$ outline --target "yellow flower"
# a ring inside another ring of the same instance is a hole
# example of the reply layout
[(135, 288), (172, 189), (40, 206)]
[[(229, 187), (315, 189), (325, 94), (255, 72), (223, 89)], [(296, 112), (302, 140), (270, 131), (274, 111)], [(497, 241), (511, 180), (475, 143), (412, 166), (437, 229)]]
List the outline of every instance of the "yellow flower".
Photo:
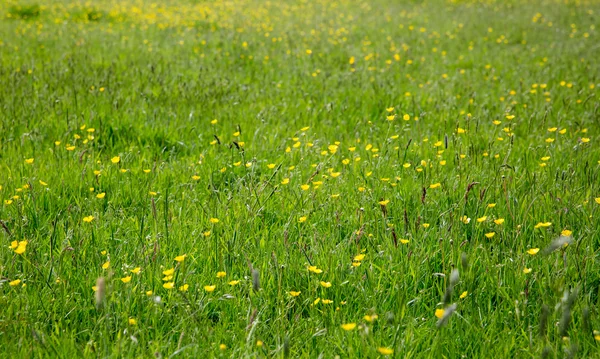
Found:
[(544, 227), (548, 227), (551, 226), (552, 223), (550, 222), (541, 222), (537, 223), (534, 227), (536, 229)]
[(328, 288), (332, 286), (333, 285), (329, 282), (320, 281), (320, 285), (326, 288)]
[(114, 164), (118, 164), (120, 161), (121, 160), (119, 156), (114, 156), (116, 157), (111, 158), (111, 162)]
[(193, 175), (192, 178), (194, 181), (198, 181), (201, 177), (196, 175)]
[(426, 229), (430, 227), (430, 224), (428, 223), (424, 223), (422, 224), (423, 228), (427, 228)]
[(410, 115), (408, 114), (404, 114), (403, 116), (403, 120), (405, 121), (409, 121), (410, 119)]
[(173, 289), (174, 287), (174, 282), (168, 282), (163, 284), (163, 288), (168, 289)]
[(363, 261), (365, 257), (365, 254), (358, 254), (360, 255), (356, 255), (353, 259), (355, 261)]
[(227, 349), (227, 346), (224, 344), (220, 344), (219, 347), (219, 349), (223, 351)]
[(302, 190), (306, 191), (307, 190), (311, 187), (307, 184), (304, 184), (300, 186)]
[(600, 204), (600, 197), (596, 198), (595, 197), (595, 202), (598, 204)]
[(490, 233), (485, 233), (485, 237), (489, 239), (494, 237), (495, 236), (495, 232), (488, 232)]
[(277, 166), (274, 164), (267, 164), (267, 168), (269, 169), (273, 169)]
[(133, 326), (137, 324), (137, 322), (135, 318), (129, 318), (128, 320), (128, 324)]
[(219, 271), (218, 273), (217, 271), (216, 277), (218, 278), (222, 278), (226, 276), (226, 272), (224, 271)]
[(89, 223), (93, 221), (95, 217), (90, 215), (91, 216), (87, 216), (83, 218), (83, 221), (87, 223)]
[(504, 223), (506, 221), (502, 218), (497, 218), (499, 219), (494, 220), (494, 223), (498, 225), (500, 225)]
[(364, 320), (370, 323), (375, 322), (373, 321), (377, 320), (378, 316), (377, 314), (373, 314), (371, 315), (366, 315), (362, 318), (366, 319)]
[(15, 279), (17, 280), (10, 281), (9, 284), (11, 286), (16, 286), (20, 284), (21, 282), (21, 280), (19, 279)]
[(572, 235), (572, 231), (567, 229), (566, 229), (562, 231), (561, 234), (563, 236), (568, 237)]
[(322, 273), (323, 271), (315, 266), (309, 266), (308, 269), (311, 272), (318, 274)]
[(290, 180), (289, 178), (284, 178), (281, 182), (282, 185), (286, 185), (289, 184)]
[(137, 267), (129, 271), (132, 273), (137, 274), (139, 274), (141, 270), (141, 268), (140, 267)]
[(527, 250), (527, 253), (531, 255), (534, 255), (538, 253), (540, 249), (538, 248), (531, 248)]
[(487, 220), (487, 216), (483, 216), (479, 218), (477, 218), (477, 222), (480, 223), (481, 223)]
[(210, 218), (210, 223), (215, 224), (219, 223), (219, 219), (215, 218)]
[(303, 216), (299, 218), (298, 221), (300, 223), (304, 223), (307, 219), (307, 217), (305, 216)]
[(355, 323), (348, 323), (346, 324), (342, 324), (341, 327), (343, 329), (346, 331), (350, 331), (356, 328), (357, 324)]
[(187, 291), (189, 287), (189, 284), (184, 284), (184, 285), (179, 287), (179, 290), (183, 292)]
[(468, 294), (467, 290), (466, 292), (465, 290), (464, 293), (463, 291), (459, 297), (460, 299), (464, 299)]
[[(44, 186), (48, 186), (49, 185), (45, 182), (41, 180), (39, 180), (40, 185)], [(1, 191), (1, 187), (0, 185), (0, 189)]]
[(301, 293), (301, 291), (290, 291), (289, 293), (292, 297), (296, 297), (300, 295)]
[(33, 164), (34, 160), (34, 158), (28, 158), (30, 159), (25, 159), (25, 163), (28, 164)]
[(175, 261), (180, 262), (180, 263), (184, 261), (187, 255), (185, 254), (177, 256), (174, 259)]
[(25, 253), (28, 242), (28, 241), (25, 240), (23, 241), (18, 242), (18, 246), (14, 250), (14, 252), (18, 254), (22, 254)]
[(174, 274), (175, 269), (173, 268), (166, 270), (162, 272), (165, 276), (170, 276)]
[(380, 354), (385, 355), (392, 355), (394, 353), (393, 349), (385, 347), (380, 347), (377, 350)]
[(444, 316), (445, 312), (445, 310), (443, 309), (436, 309), (435, 312), (435, 316), (439, 319), (440, 319)]
[(256, 345), (258, 347), (262, 347), (264, 345), (263, 341), (259, 340), (257, 340)]
[(523, 271), (524, 274), (528, 274), (531, 273), (532, 269), (530, 268), (524, 268)]
[(387, 200), (383, 200), (378, 202), (381, 206), (385, 206), (391, 201)]
[(214, 291), (216, 288), (216, 286), (214, 285), (206, 285), (205, 287), (204, 285), (204, 290), (209, 293)]
[(96, 195), (96, 198), (101, 199), (103, 199), (105, 197), (105, 193), (103, 192), (104, 193), (100, 193)]
[(240, 283), (240, 280), (233, 280), (227, 283), (231, 286), (234, 286)]
[(407, 239), (400, 239), (400, 243), (403, 244), (408, 244), (410, 241)]
[(322, 303), (325, 304), (329, 304), (333, 303), (333, 300), (327, 299), (322, 299)]
[(102, 269), (106, 269), (104, 270), (108, 269), (110, 265), (110, 261), (105, 262), (102, 266)]
[(131, 276), (128, 276), (121, 278), (121, 281), (124, 283), (128, 283), (130, 282), (132, 277)]
[(433, 183), (435, 184), (431, 184), (429, 187), (430, 189), (434, 189), (440, 187), (441, 185), (441, 183)]
[(461, 220), (464, 224), (469, 224), (471, 220), (471, 219), (466, 216), (467, 215), (464, 215), (460, 218)]

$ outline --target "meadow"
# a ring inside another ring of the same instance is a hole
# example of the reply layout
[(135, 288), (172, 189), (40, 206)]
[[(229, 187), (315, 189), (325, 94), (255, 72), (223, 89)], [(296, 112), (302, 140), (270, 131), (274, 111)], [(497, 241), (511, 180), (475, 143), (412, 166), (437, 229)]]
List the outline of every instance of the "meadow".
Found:
[(600, 150), (598, 146), (600, 126), (599, 0), (468, 1), (318, 0), (170, 0), (48, 0), (1, 0), (0, 11), (0, 358), (61, 358), (227, 358), (583, 358), (600, 357)]

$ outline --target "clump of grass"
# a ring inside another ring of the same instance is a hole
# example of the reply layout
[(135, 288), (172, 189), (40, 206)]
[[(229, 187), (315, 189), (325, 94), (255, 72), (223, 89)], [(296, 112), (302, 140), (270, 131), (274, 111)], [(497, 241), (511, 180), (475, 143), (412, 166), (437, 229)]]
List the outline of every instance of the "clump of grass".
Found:
[(14, 5), (9, 8), (7, 15), (8, 18), (24, 20), (28, 20), (40, 17), (41, 9), (38, 4), (29, 4), (27, 5)]
[(96, 22), (100, 21), (106, 17), (106, 13), (104, 11), (94, 8), (84, 8), (77, 11), (72, 14), (72, 19), (76, 21), (83, 22)]

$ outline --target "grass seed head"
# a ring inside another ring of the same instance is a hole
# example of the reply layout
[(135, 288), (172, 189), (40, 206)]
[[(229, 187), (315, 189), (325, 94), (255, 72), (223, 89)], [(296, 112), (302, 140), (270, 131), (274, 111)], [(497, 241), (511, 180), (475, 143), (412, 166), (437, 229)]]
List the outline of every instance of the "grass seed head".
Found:
[(96, 289), (95, 294), (96, 306), (99, 308), (103, 306), (105, 298), (106, 292), (106, 283), (104, 277), (98, 277), (96, 283)]

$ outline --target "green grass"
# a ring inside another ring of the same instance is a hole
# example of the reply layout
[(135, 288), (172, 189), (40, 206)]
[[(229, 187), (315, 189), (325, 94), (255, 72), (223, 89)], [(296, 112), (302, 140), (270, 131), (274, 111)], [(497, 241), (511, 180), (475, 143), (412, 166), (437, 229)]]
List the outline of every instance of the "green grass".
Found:
[[(41, 3), (7, 0), (0, 13), (0, 357), (253, 357), (369, 358), (385, 355), (401, 358), (599, 357), (600, 244), (599, 56), (598, 36), (600, 1), (300, 1), (92, 1), (55, 0)], [(571, 242), (549, 254), (543, 249), (562, 234)], [(92, 289), (102, 277), (106, 288)], [(439, 323), (435, 312), (450, 316)], [(459, 272), (458, 280), (450, 280), (454, 268)], [(322, 273), (307, 270), (315, 265)]]

